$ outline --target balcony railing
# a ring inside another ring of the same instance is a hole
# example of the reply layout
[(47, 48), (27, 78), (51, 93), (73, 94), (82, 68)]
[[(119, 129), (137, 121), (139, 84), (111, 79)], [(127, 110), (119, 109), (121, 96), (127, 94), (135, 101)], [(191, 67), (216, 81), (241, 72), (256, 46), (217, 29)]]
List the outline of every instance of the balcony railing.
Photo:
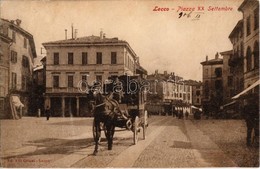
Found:
[(81, 93), (81, 92), (78, 88), (74, 87), (69, 87), (71, 88), (65, 87), (61, 87), (57, 88), (46, 88), (46, 93)]

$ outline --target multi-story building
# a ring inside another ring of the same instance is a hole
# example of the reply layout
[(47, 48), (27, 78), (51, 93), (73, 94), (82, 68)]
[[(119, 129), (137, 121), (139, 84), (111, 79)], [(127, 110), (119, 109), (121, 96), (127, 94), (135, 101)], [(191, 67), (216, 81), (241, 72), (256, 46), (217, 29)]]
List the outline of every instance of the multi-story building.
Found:
[[(243, 46), (244, 66), (244, 88), (248, 87), (258, 80), (259, 80), (259, 1), (255, 0), (244, 0), (243, 2), (238, 9), (240, 11), (243, 13)], [(258, 88), (253, 92), (258, 92), (259, 88)]]
[(203, 88), (202, 83), (200, 80), (199, 82), (192, 80), (187, 80), (186, 79), (185, 84), (189, 84), (188, 85), (192, 86), (192, 105), (198, 108), (200, 108), (202, 104), (202, 98)]
[(233, 56), (233, 51), (231, 50), (229, 51), (222, 52), (220, 53), (223, 57), (223, 103), (229, 103), (231, 99), (232, 95), (233, 97), (235, 93), (234, 90), (235, 86), (234, 85), (234, 77), (232, 72), (232, 68), (229, 66), (230, 60)]
[[(184, 79), (178, 76), (177, 76), (173, 73), (168, 74), (165, 70), (163, 74), (158, 73), (158, 69), (157, 71), (156, 69), (155, 74), (148, 75), (147, 79), (148, 85), (147, 83), (149, 90), (147, 100), (149, 104), (148, 106), (147, 104), (147, 109), (152, 112), (155, 111), (163, 113), (168, 114), (172, 106), (177, 110), (184, 110), (190, 111), (189, 108), (191, 106), (192, 102), (192, 85), (191, 85), (182, 80)], [(154, 105), (159, 104), (157, 107)], [(164, 110), (164, 109), (168, 109), (169, 110)], [(171, 105), (170, 107), (168, 106)]]
[(50, 106), (54, 116), (88, 116), (87, 100), (86, 91), (87, 90), (86, 86), (90, 86), (97, 81), (102, 83), (111, 76), (130, 75), (136, 75), (136, 71), (137, 69), (139, 74), (142, 74), (143, 70), (139, 63), (138, 58), (134, 51), (126, 41), (120, 40), (117, 38), (106, 38), (101, 30), (100, 36), (90, 36), (78, 38), (72, 37), (72, 39), (67, 39), (58, 41), (43, 43), (43, 45), (47, 51), (46, 62), (46, 83), (45, 106)]
[[(0, 86), (1, 110), (5, 109), (4, 106), (9, 104), (8, 96), (11, 94), (17, 94), (24, 106), (23, 113), (26, 115), (29, 109), (29, 99), (30, 94), (29, 90), (32, 83), (32, 74), (33, 60), (36, 56), (35, 46), (33, 36), (28, 32), (21, 28), (21, 20), (18, 19), (14, 21), (10, 21), (5, 19), (1, 19), (0, 25), (1, 47), (0, 64), (1, 74), (0, 78), (1, 78)], [(9, 110), (6, 110), (3, 112), (1, 111), (1, 117), (5, 117), (5, 114), (2, 114), (5, 112), (11, 114)]]
[(236, 25), (232, 31), (229, 36), (229, 38), (233, 46), (233, 50), (231, 55), (230, 56), (230, 60), (229, 58), (228, 64), (230, 68), (230, 74), (228, 78), (228, 81), (229, 87), (233, 85), (232, 92), (230, 90), (230, 95), (233, 96), (237, 94), (243, 90), (244, 88), (244, 71), (243, 67), (244, 55), (244, 50), (243, 31), (243, 20), (240, 20)]
[(219, 109), (223, 102), (223, 60), (224, 59), (220, 58), (218, 52), (215, 56), (215, 59), (208, 60), (208, 56), (206, 56), (206, 61), (202, 62), (201, 63), (203, 67), (203, 92), (202, 101), (203, 109), (205, 114), (211, 113), (213, 115), (217, 115)]

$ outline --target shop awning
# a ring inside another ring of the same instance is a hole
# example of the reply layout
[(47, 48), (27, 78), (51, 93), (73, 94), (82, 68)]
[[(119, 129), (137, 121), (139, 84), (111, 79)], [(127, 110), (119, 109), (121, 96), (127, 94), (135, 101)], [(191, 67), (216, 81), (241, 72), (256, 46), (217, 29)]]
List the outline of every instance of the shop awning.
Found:
[(202, 111), (202, 109), (192, 105), (191, 108), (196, 109), (200, 111)]
[(228, 106), (232, 105), (236, 103), (236, 101), (233, 101), (231, 102), (221, 106), (220, 109), (222, 109)]
[(260, 80), (257, 81), (247, 88), (240, 93), (236, 95), (233, 97), (231, 98), (233, 99), (237, 99), (241, 96), (245, 94), (249, 91), (252, 90), (252, 89), (260, 84)]

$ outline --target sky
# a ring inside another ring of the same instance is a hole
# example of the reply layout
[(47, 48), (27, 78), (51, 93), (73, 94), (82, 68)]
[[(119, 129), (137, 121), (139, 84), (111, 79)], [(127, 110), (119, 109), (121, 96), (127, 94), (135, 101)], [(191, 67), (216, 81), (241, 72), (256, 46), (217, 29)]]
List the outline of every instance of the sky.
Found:
[[(65, 29), (68, 29), (68, 38), (71, 38), (71, 24), (78, 30), (77, 37), (81, 37), (94, 35), (99, 36), (101, 28), (108, 38), (118, 37), (121, 40), (126, 40), (130, 45), (140, 59), (141, 65), (147, 70), (149, 74), (154, 73), (157, 69), (161, 74), (165, 71), (169, 72), (174, 72), (185, 79), (202, 80), (202, 67), (200, 62), (205, 61), (206, 55), (212, 60), (215, 56), (216, 52), (221, 52), (233, 49), (232, 45), (228, 37), (231, 32), (239, 20), (242, 19), (242, 13), (237, 10), (244, 0), (175, 0), (159, 1), (145, 0), (137, 1), (121, 0), (112, 1), (106, 0), (100, 1), (86, 0), (74, 1), (70, 0), (56, 1), (51, 0), (17, 1), (0, 0), (0, 16), (5, 19), (14, 20), (18, 18), (22, 20), (21, 27), (29, 32), (33, 35), (36, 46), (37, 54), (40, 58), (46, 54), (41, 54), (42, 43), (52, 41), (65, 39)], [(226, 7), (233, 10), (223, 11), (211, 11), (212, 7)], [(204, 11), (199, 11), (197, 6), (204, 7)], [(157, 11), (162, 8), (167, 11)], [(192, 9), (194, 7), (194, 12), (187, 11)], [(197, 15), (200, 19), (195, 19)], [(190, 13), (189, 17), (186, 16)]]

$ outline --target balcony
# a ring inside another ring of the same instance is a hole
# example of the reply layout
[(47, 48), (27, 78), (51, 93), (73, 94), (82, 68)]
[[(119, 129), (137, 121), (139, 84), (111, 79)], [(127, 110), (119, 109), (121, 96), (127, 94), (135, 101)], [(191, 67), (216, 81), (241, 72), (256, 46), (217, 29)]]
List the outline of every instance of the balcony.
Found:
[(70, 88), (66, 87), (62, 87), (56, 88), (48, 87), (50, 88), (46, 88), (46, 93), (83, 93), (77, 88), (75, 87), (71, 88), (73, 87)]

